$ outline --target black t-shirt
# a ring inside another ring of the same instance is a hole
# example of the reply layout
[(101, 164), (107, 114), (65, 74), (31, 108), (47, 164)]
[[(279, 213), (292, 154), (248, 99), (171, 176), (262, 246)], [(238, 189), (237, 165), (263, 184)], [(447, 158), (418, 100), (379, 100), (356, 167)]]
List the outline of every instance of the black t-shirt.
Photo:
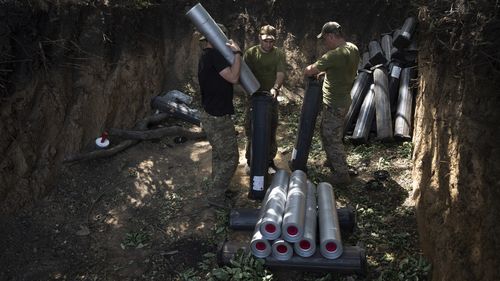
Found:
[(231, 66), (221, 54), (219, 51), (213, 48), (207, 48), (203, 50), (198, 67), (198, 78), (201, 91), (203, 109), (209, 114), (215, 116), (223, 116), (229, 114), (234, 114), (233, 95), (233, 85), (222, 77), (219, 72), (226, 68)]

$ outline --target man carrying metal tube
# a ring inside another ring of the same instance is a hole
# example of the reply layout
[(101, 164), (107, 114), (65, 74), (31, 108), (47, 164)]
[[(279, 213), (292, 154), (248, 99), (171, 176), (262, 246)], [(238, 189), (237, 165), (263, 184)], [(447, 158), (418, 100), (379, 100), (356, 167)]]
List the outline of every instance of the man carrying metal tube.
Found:
[(323, 105), (321, 121), (321, 140), (327, 156), (327, 160), (332, 170), (332, 176), (330, 180), (331, 184), (345, 184), (350, 183), (350, 178), (348, 166), (346, 160), (346, 152), (342, 141), (343, 121), (351, 102), (350, 92), (356, 75), (357, 68), (359, 61), (359, 52), (357, 46), (350, 42), (346, 41), (340, 25), (336, 22), (328, 22), (323, 25), (320, 35), (319, 33), (316, 38), (321, 39), (328, 49), (328, 51), (314, 63), (306, 67), (304, 71), (304, 76), (312, 76), (326, 74), (323, 85)]
[[(208, 203), (214, 205), (224, 205), (225, 193), (237, 167), (239, 155), (236, 137), (236, 130), (231, 115), (234, 114), (233, 95), (233, 84), (238, 83), (240, 74), (242, 54), (241, 50), (237, 43), (231, 40), (226, 44), (235, 54), (233, 64), (228, 63), (221, 53), (203, 36), (199, 39), (204, 44), (203, 49), (198, 66), (198, 77), (201, 93), (201, 98), (203, 109), (200, 116), (202, 127), (206, 134), (212, 148), (212, 176), (209, 185)], [(227, 30), (223, 25), (218, 24), (222, 31), (227, 35)]]
[[(281, 48), (274, 46), (277, 36), (277, 31), (272, 25), (266, 25), (261, 27), (259, 34), (259, 44), (249, 48), (245, 51), (244, 60), (261, 85), (258, 91), (266, 91), (270, 93), (273, 98), (271, 114), (271, 127), (269, 157), (269, 168), (277, 170), (273, 160), (277, 153), (276, 133), (278, 122), (278, 106), (277, 97), (284, 80), (285, 75), (286, 61), (284, 53)], [(245, 156), (247, 160), (247, 166), (249, 171), (251, 147), (251, 106), (250, 97), (247, 105), (245, 119), (245, 133), (247, 137), (246, 150)]]

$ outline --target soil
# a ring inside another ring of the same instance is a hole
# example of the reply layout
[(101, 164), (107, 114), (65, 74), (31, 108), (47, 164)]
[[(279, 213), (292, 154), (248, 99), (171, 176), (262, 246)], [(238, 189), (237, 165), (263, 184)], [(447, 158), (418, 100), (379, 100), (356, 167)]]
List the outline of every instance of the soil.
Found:
[[(0, 275), (1, 280), (179, 280), (179, 274), (191, 268), (196, 268), (205, 253), (215, 253), (219, 244), (226, 239), (249, 240), (251, 234), (224, 230), (227, 225), (228, 210), (208, 205), (205, 199), (208, 194), (205, 183), (211, 172), (211, 150), (208, 141), (189, 141), (177, 144), (173, 136), (153, 141), (144, 141), (113, 157), (66, 165), (57, 180), (52, 192), (32, 208), (17, 215), (1, 219), (2, 227), (0, 231), (2, 255), (0, 261), (3, 269)], [(232, 207), (259, 207), (258, 202), (247, 199), (249, 179), (245, 171), (243, 126), (237, 126), (239, 137), (240, 163), (230, 186)], [(411, 167), (409, 159), (395, 159), (401, 163), (391, 166), (391, 180), (399, 191), (392, 192), (390, 208), (406, 204), (410, 207), (414, 202), (404, 200), (409, 196), (410, 185), (409, 176)], [(373, 171), (382, 168), (380, 158), (389, 155), (375, 153), (362, 159), (356, 156), (355, 147), (349, 146), (351, 153), (348, 161), (357, 165), (359, 173), (353, 184), (352, 195), (365, 192), (360, 187), (372, 178)], [(289, 117), (283, 117), (278, 133), (278, 139), (281, 143), (276, 162), (278, 167), (288, 169), (288, 161), (294, 141), (293, 132), (287, 124), (294, 121)], [(323, 171), (324, 154), (315, 152), (309, 159), (314, 171)], [(282, 280), (301, 280), (304, 276), (277, 271), (275, 276)], [(344, 190), (339, 191), (339, 205), (346, 205), (354, 203)], [(281, 108), (282, 115), (289, 111), (299, 112), (297, 104), (290, 102)], [(322, 180), (328, 173), (310, 173), (314, 181)], [(385, 192), (372, 192), (373, 199), (383, 200)], [(415, 231), (416, 226), (413, 218), (409, 227)], [(370, 275), (374, 275), (380, 269), (372, 268)], [(408, 227), (407, 222), (401, 220), (402, 227)], [(358, 234), (357, 239), (362, 239), (363, 234)], [(190, 126), (179, 121), (179, 125)], [(379, 249), (373, 249), (371, 255)]]

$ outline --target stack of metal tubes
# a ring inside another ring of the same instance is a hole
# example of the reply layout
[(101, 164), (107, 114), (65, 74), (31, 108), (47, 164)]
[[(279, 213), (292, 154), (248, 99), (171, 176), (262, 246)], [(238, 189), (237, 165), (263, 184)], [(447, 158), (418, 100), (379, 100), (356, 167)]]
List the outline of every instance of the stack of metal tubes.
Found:
[(382, 35), (380, 40), (374, 40), (369, 43), (367, 51), (363, 53), (358, 69), (358, 73), (350, 93), (352, 102), (344, 121), (344, 135), (355, 144), (368, 143), (370, 139), (383, 142), (398, 141), (409, 141), (412, 137), (412, 126), (414, 101), (413, 92), (416, 84), (412, 82), (416, 76), (417, 54), (417, 42), (414, 35), (417, 23), (416, 18), (408, 17), (400, 28)]
[[(243, 224), (247, 225), (254, 221), (253, 234), (250, 243), (249, 249), (256, 258), (264, 258), (267, 266), (286, 267), (297, 269), (322, 269), (330, 271), (363, 274), (366, 270), (366, 259), (364, 249), (356, 246), (344, 246), (341, 237), (341, 227), (348, 232), (352, 230), (354, 217), (352, 209), (345, 208), (337, 209), (332, 186), (326, 182), (321, 182), (317, 186), (308, 179), (305, 171), (297, 170), (290, 174), (284, 170), (277, 170), (263, 200), (260, 210), (252, 216), (248, 211), (244, 217), (241, 211), (232, 212), (230, 219), (230, 227), (236, 225), (238, 229), (243, 230)], [(219, 257), (228, 260), (238, 247), (247, 249), (240, 244), (227, 242), (223, 246)], [(338, 213), (342, 213), (340, 223)]]

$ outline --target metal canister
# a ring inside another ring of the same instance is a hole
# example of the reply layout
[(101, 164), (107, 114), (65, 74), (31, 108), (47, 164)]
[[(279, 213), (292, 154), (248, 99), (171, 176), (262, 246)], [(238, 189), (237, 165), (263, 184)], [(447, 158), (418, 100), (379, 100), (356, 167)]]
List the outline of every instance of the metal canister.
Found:
[(289, 175), (287, 171), (280, 169), (275, 173), (273, 179), (269, 187), (269, 194), (267, 201), (263, 201), (264, 211), (263, 217), (260, 226), (260, 231), (263, 237), (269, 240), (274, 240), (281, 236), (281, 225), (285, 208), (288, 185), (289, 179)]
[(302, 237), (304, 233), (306, 199), (307, 177), (306, 172), (299, 170), (295, 170), (291, 175), (289, 183), (287, 198), (282, 226), (282, 236), (284, 240), (293, 243), (298, 242)]
[(267, 239), (263, 238), (257, 226), (256, 228), (251, 239), (250, 248), (252, 253), (255, 257), (260, 258), (264, 258), (270, 255), (272, 251), (271, 245), (269, 241)]
[(341, 256), (343, 252), (343, 248), (341, 240), (340, 228), (339, 228), (337, 212), (335, 198), (332, 186), (326, 182), (319, 183), (317, 188), (318, 196), (319, 232), (320, 230), (320, 252), (326, 259), (335, 259)]
[[(260, 226), (263, 220), (264, 214), (266, 209), (264, 204), (262, 204), (259, 213), (258, 219), (256, 223), (250, 244), (250, 249), (254, 256), (260, 258), (264, 258), (270, 255), (272, 251), (271, 245), (269, 241), (263, 237), (260, 231)], [(270, 194), (272, 189), (270, 187), (265, 194), (263, 202), (268, 202)]]
[[(228, 62), (232, 64), (234, 60), (234, 55), (231, 49), (225, 44), (229, 41), (224, 33), (205, 9), (199, 2), (189, 10), (186, 15), (193, 23), (201, 34), (202, 33), (207, 39), (224, 57)], [(240, 83), (248, 94), (252, 94), (260, 88), (260, 84), (245, 62), (242, 59), (241, 63), (240, 78)]]
[(293, 255), (293, 249), (291, 245), (289, 243), (282, 239), (278, 239), (273, 242), (272, 247), (272, 256), (276, 259), (281, 261), (285, 261), (291, 259)]
[(307, 193), (306, 202), (305, 221), (304, 234), (302, 238), (296, 243), (294, 243), (294, 249), (296, 253), (300, 256), (305, 257), (310, 257), (316, 252), (317, 216), (316, 186), (312, 182), (308, 180), (307, 183)]
[(397, 108), (395, 120), (394, 133), (395, 138), (406, 141), (411, 139), (412, 117), (413, 101), (413, 97), (410, 86), (410, 82), (412, 73), (412, 68), (404, 68), (401, 73), (401, 77), (399, 89), (399, 95), (397, 104)]

